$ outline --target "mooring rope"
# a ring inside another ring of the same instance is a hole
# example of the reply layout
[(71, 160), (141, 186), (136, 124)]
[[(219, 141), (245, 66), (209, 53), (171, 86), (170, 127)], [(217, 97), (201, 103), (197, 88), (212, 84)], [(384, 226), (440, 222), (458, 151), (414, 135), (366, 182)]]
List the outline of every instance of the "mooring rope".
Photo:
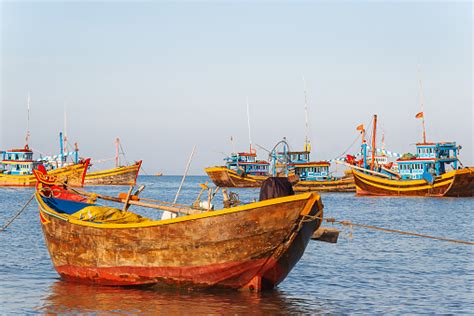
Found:
[(386, 232), (395, 233), (412, 236), (437, 240), (450, 242), (470, 245), (474, 245), (474, 242), (462, 240), (454, 239), (423, 234), (418, 233), (386, 228), (370, 225), (354, 223), (346, 220), (337, 220), (334, 218), (319, 218), (329, 223), (334, 223), (339, 224), (345, 226), (351, 226), (360, 227), (368, 229), (372, 229)]
[(18, 216), (22, 213), (33, 199), (35, 196), (35, 194), (33, 194), (27, 202), (21, 209), (20, 211), (11, 218), (11, 220), (0, 229), (0, 232), (5, 230)]

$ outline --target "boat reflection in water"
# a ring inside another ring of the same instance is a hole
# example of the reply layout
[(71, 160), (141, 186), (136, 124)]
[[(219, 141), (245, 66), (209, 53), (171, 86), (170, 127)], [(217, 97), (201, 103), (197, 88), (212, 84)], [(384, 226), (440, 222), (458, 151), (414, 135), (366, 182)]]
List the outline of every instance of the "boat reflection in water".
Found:
[(77, 314), (88, 313), (101, 314), (118, 313), (149, 314), (234, 314), (281, 314), (322, 313), (314, 310), (319, 304), (313, 300), (304, 303), (302, 298), (294, 300), (278, 290), (260, 293), (248, 292), (238, 292), (230, 290), (208, 290), (190, 291), (182, 289), (152, 286), (140, 287), (118, 287), (100, 286), (74, 283), (58, 280), (52, 284), (49, 290), (50, 295), (46, 297), (40, 306), (35, 309), (39, 312), (46, 314)]

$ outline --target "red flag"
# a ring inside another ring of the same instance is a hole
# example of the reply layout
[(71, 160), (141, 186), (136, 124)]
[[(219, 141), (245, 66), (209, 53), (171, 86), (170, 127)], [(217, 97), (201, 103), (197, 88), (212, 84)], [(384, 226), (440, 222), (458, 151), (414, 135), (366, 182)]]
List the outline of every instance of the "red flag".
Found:
[(366, 128), (364, 128), (364, 124), (361, 124), (357, 126), (356, 129), (358, 131), (362, 131)]
[(418, 118), (423, 118), (424, 117), (424, 113), (422, 112), (418, 112), (420, 113), (417, 113), (415, 117)]

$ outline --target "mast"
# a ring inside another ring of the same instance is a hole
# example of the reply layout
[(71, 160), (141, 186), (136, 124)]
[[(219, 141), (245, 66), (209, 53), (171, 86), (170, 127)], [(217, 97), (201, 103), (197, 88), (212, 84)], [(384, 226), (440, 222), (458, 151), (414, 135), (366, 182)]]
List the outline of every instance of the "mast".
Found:
[[(423, 136), (423, 143), (426, 143), (426, 132), (425, 128), (424, 111), (424, 106), (423, 89), (421, 77), (421, 73), (420, 75), (419, 81), (420, 95), (420, 99), (421, 111), (419, 114), (421, 113), (422, 122)], [(418, 115), (417, 116), (418, 118)]]
[(374, 168), (375, 159), (376, 141), (376, 132), (377, 120), (377, 116), (375, 113), (374, 118), (372, 138), (372, 158), (370, 166), (370, 170), (373, 170)]
[(27, 104), (27, 127), (25, 141), (26, 141), (25, 148), (29, 149), (29, 145), (30, 129), (29, 125), (30, 121), (30, 94), (28, 91)]
[(115, 167), (118, 168), (120, 164), (119, 157), (119, 147), (120, 141), (118, 137), (117, 137), (115, 141), (116, 148), (115, 153)]
[(381, 147), (382, 145), (382, 151), (385, 150), (385, 145), (384, 130), (382, 133)]
[(305, 134), (306, 132), (305, 138), (304, 151), (310, 152), (311, 148), (309, 137), (309, 123), (308, 112), (307, 95), (306, 82), (304, 77), (303, 75), (304, 93), (304, 99), (305, 119)]
[(64, 143), (64, 153), (66, 156), (67, 157), (68, 148), (67, 145), (67, 120), (66, 105), (64, 108), (64, 133), (63, 137)]
[(236, 153), (234, 141), (233, 136), (231, 136), (230, 139), (232, 147), (232, 154)]
[(253, 152), (251, 136), (251, 131), (250, 118), (249, 105), (249, 101), (247, 96), (247, 112), (248, 128), (248, 132), (250, 148), (250, 153), (252, 153)]
[(366, 141), (365, 136), (366, 133), (364, 124), (361, 124), (356, 127), (356, 130), (361, 132), (362, 136), (361, 151), (361, 152), (363, 156), (363, 164), (364, 168), (367, 168), (367, 145)]
[(64, 150), (63, 145), (63, 132), (60, 132), (59, 135), (60, 151), (59, 157), (60, 159), (60, 165), (62, 168), (63, 164), (63, 154)]
[(78, 150), (79, 151), (77, 142), (75, 142), (74, 145), (75, 150), (74, 154), (74, 158), (75, 164), (77, 164), (79, 160), (78, 154)]

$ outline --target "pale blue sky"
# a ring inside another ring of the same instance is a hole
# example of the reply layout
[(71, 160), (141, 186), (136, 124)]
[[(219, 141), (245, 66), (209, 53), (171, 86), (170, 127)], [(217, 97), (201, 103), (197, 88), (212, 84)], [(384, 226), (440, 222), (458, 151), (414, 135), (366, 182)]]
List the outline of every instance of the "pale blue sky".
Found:
[[(46, 152), (57, 152), (57, 134), (63, 125), (63, 108), (67, 107), (69, 139), (78, 141), (82, 155), (100, 159), (114, 156), (114, 137), (121, 138), (129, 160), (142, 159), (147, 172), (182, 173), (193, 144), (198, 146), (190, 173), (202, 175), (204, 166), (222, 164), (223, 152), (231, 152), (230, 135), (234, 137), (237, 149), (248, 149), (246, 98), (249, 97), (253, 142), (270, 148), (285, 135), (295, 149), (302, 149), (304, 137), (304, 101), (302, 75), (306, 77), (314, 160), (332, 159), (348, 147), (357, 135), (354, 127), (361, 123), (368, 123), (375, 112), (379, 115), (379, 130), (384, 130), (387, 149), (398, 152), (414, 151), (414, 143), (421, 140), (421, 123), (413, 117), (419, 110), (418, 63), (424, 87), (427, 134), (429, 141), (453, 140), (463, 145), (460, 161), (473, 166), (472, 41), (472, 4), (468, 2), (339, 3), (319, 2), (262, 2), (257, 4), (234, 2), (223, 4), (215, 2), (141, 2), (86, 2), (1, 2), (1, 109), (0, 148), (16, 147), (24, 143), (27, 92), (31, 93), (31, 147)], [(263, 159), (266, 152), (259, 151)]]

